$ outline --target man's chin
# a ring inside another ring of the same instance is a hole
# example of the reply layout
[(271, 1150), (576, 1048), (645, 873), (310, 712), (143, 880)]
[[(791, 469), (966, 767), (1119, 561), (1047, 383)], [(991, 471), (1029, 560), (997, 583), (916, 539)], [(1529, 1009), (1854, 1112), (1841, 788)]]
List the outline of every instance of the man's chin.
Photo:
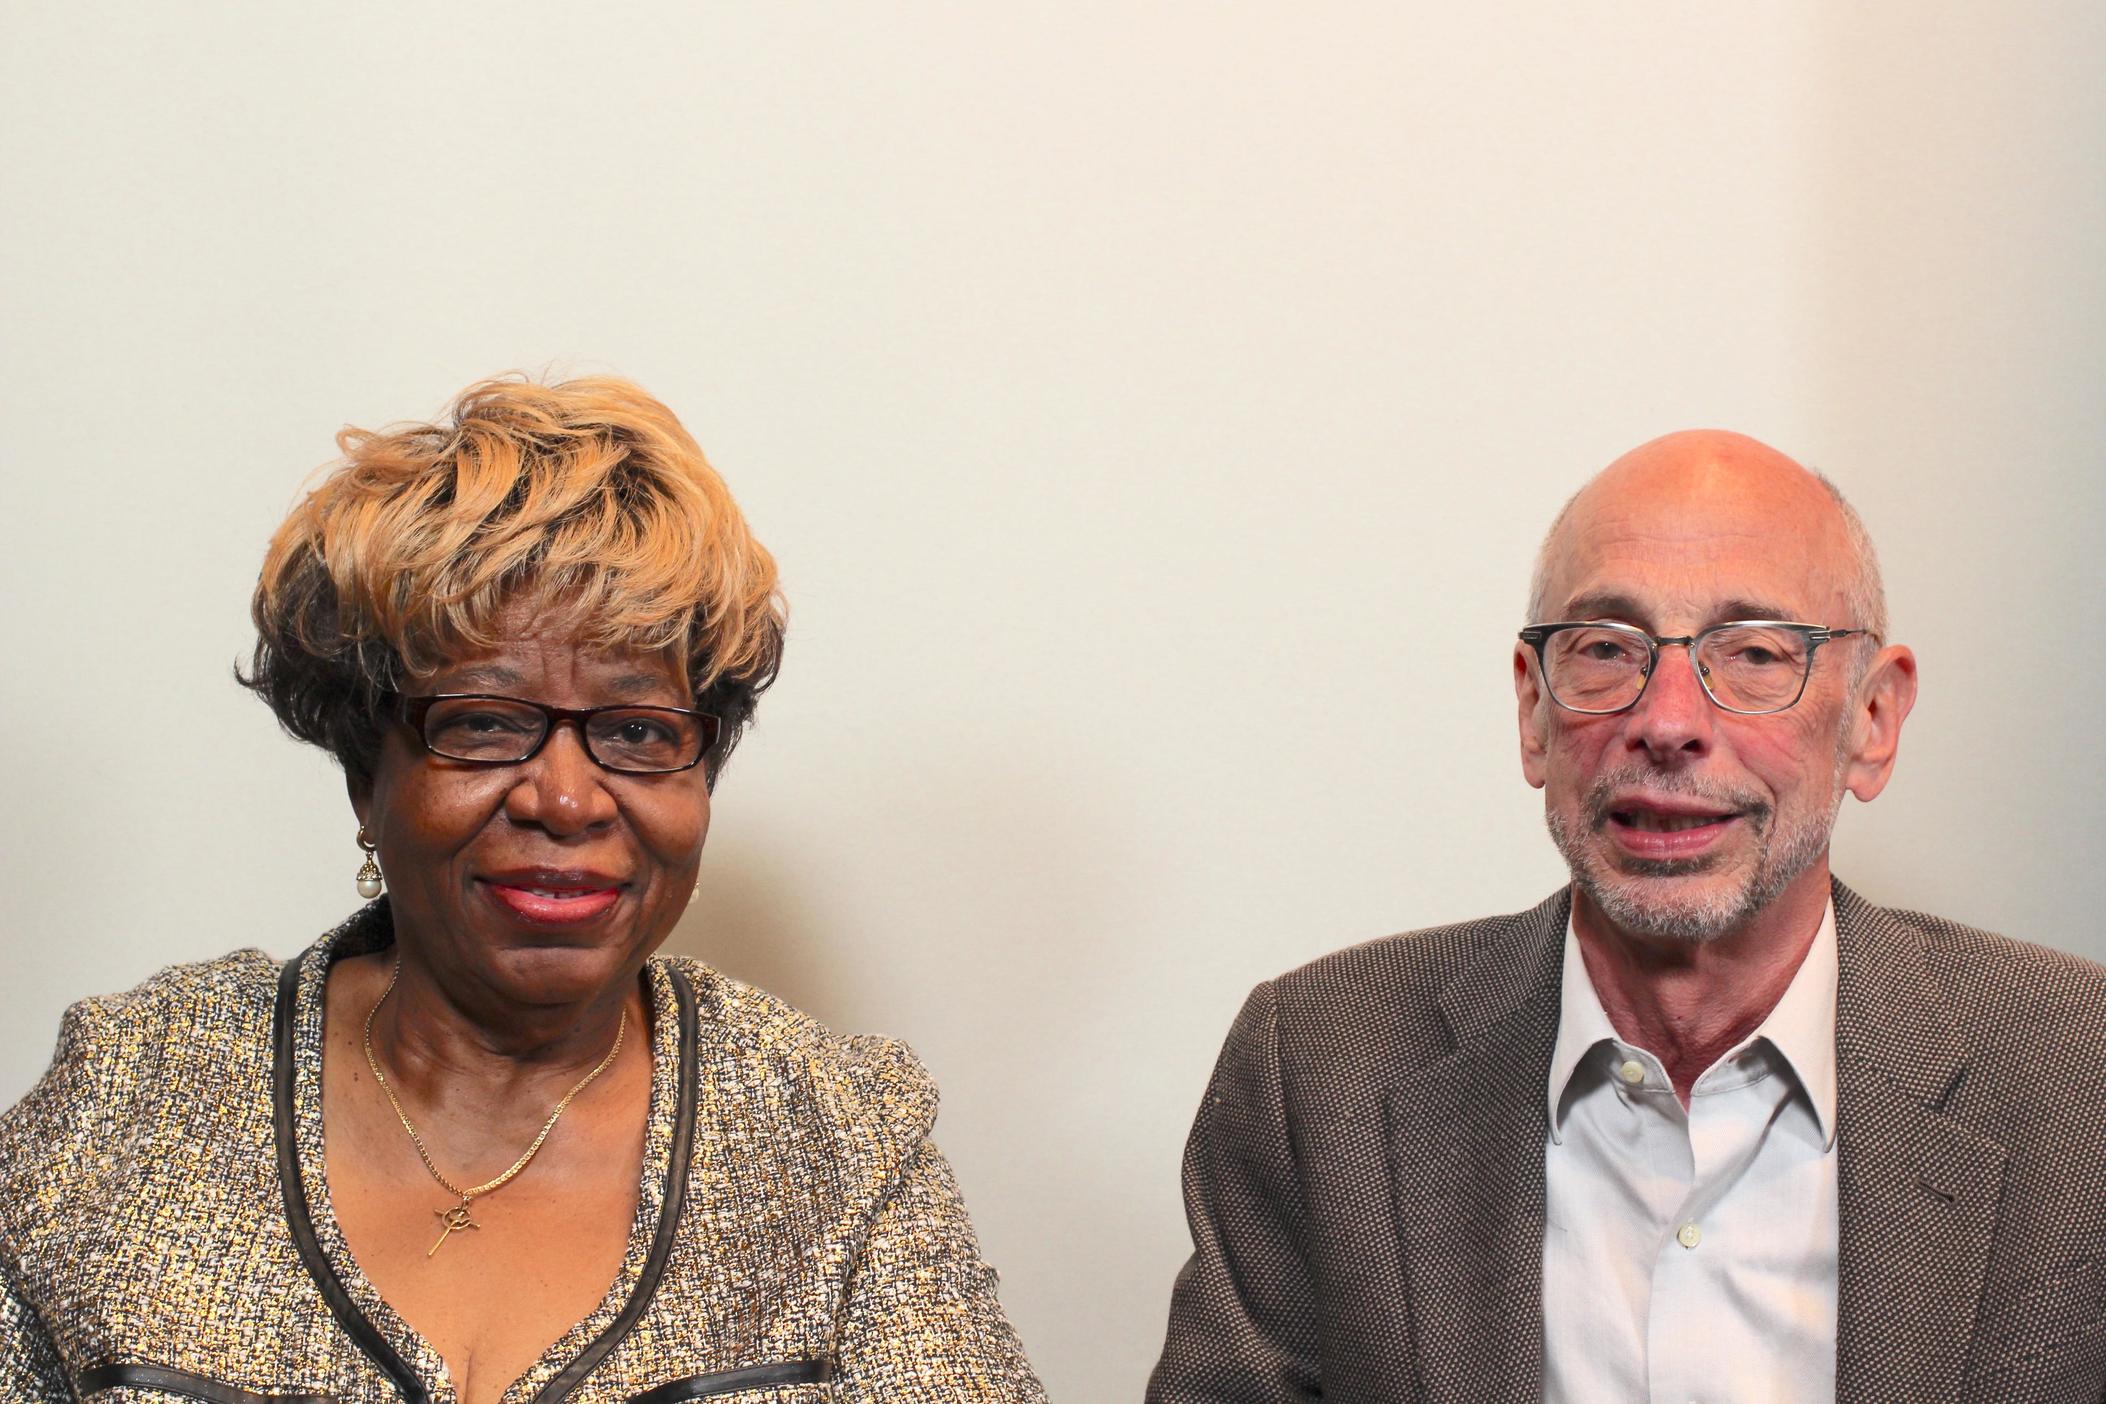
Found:
[(1590, 871), (1575, 874), (1580, 887), (1608, 920), (1625, 933), (1654, 939), (1703, 944), (1727, 934), (1750, 915), (1751, 884), (1746, 875), (1716, 871), (1721, 865), (1705, 859), (1696, 864), (1646, 864), (1647, 869), (1670, 868), (1675, 871), (1634, 871), (1628, 862), (1606, 872)]

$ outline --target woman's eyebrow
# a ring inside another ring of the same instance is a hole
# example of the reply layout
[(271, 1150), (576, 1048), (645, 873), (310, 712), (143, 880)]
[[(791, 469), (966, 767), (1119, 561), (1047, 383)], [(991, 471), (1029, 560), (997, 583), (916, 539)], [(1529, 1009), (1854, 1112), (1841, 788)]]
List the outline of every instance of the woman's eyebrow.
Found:
[(677, 691), (677, 686), (663, 674), (639, 672), (622, 674), (606, 680), (602, 684), (609, 692), (628, 698), (644, 697), (660, 691)]
[(477, 684), (503, 688), (521, 686), (524, 681), (524, 676), (515, 670), (501, 664), (489, 663), (466, 664), (450, 672), (455, 685)]

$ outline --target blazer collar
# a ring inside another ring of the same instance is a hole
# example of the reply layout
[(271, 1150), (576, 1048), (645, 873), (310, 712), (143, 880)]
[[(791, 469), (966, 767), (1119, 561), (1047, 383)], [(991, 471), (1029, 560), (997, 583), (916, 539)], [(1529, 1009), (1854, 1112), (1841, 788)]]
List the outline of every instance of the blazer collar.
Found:
[(1454, 1043), (1458, 1047), (1481, 1040), (1503, 1026), (1517, 1012), (1549, 996), (1553, 1019), (1561, 965), (1563, 936), (1570, 918), (1571, 890), (1567, 886), (1530, 910), (1484, 925), (1485, 934), (1478, 953), (1440, 993), (1437, 1002)]
[[(1969, 1049), (1917, 932), (1838, 882), (1833, 886), (1838, 965), (1836, 1008), (1839, 1259), (1837, 1342), (1837, 1404), (1870, 1404), (1889, 1399), (1958, 1400), (1971, 1343), (1977, 1303), (1996, 1235), (2006, 1149), (1959, 1113)], [(1479, 949), (1437, 1000), (1453, 1043), (1450, 1054), (1393, 1085), (1385, 1104), (1392, 1211), (1402, 1232), (1415, 1376), (1428, 1401), (1539, 1400), (1542, 1386), (1541, 1242), (1544, 1220), (1543, 1141), (1549, 1123), (1543, 1094), (1556, 1036), (1563, 936), (1571, 908), (1568, 888), (1529, 911), (1482, 925)]]
[(1837, 1005), (1838, 1145), (1838, 1250), (1837, 1400), (1842, 1404), (1888, 1400), (1953, 1401), (1960, 1399), (1982, 1288), (1997, 1237), (2007, 1149), (1965, 1114), (1969, 1049), (1917, 931), (1837, 882), (1833, 889), (1840, 959)]
[(1839, 1061), (1853, 1062), (1875, 1072), (1899, 1092), (1923, 1107), (1942, 1107), (1967, 1061), (1968, 1049), (1943, 990), (1927, 964), (1920, 938), (1899, 923), (1891, 912), (1869, 903), (1839, 881), (1832, 883), (1840, 965), (1837, 999), (1837, 1050)]
[(1560, 941), (1569, 910), (1569, 891), (1562, 891), (1530, 911), (1481, 923), (1470, 931), (1477, 947), (1437, 999), (1452, 1042), (1446, 1055), (1405, 1075), (1387, 1091), (1384, 1108), (1392, 1221), (1400, 1231), (1415, 1397), (1432, 1404), (1526, 1404), (1542, 1397), (1541, 1245), (1544, 1228), (1544, 1088), (1557, 1021)]

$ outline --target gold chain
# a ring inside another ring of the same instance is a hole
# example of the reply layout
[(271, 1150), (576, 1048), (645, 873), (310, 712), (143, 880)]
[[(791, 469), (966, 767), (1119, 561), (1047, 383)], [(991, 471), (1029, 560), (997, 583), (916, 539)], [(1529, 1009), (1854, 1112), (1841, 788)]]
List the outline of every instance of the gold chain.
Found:
[(374, 1051), (371, 1035), (374, 1016), (393, 990), (402, 967), (398, 957), (387, 986), (364, 1020), (363, 1047), (367, 1063), (430, 1175), (460, 1203), (451, 1209), (433, 1211), (446, 1228), (426, 1257), (432, 1256), (452, 1232), (481, 1227), (469, 1215), (470, 1201), (501, 1188), (525, 1169), (542, 1147), (569, 1104), (611, 1065), (622, 1048), (626, 1027), (626, 1006), (620, 1012), (616, 1038), (607, 1055), (561, 1098), (530, 1145), (509, 1168), (489, 1182), (467, 1189), (459, 1188), (442, 1173), (432, 1159), (419, 1132), (411, 1122), (383, 1072)]

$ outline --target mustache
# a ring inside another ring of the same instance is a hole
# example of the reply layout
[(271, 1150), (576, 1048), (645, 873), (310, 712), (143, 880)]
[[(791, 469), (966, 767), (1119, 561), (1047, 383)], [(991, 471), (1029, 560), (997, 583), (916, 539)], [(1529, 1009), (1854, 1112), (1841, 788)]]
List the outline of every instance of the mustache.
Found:
[(1767, 829), (1773, 807), (1757, 794), (1700, 777), (1641, 764), (1627, 764), (1601, 773), (1589, 786), (1583, 799), (1589, 829), (1601, 830), (1609, 821), (1616, 793), (1634, 789), (1695, 800), (1711, 806), (1740, 812), (1757, 831)]

